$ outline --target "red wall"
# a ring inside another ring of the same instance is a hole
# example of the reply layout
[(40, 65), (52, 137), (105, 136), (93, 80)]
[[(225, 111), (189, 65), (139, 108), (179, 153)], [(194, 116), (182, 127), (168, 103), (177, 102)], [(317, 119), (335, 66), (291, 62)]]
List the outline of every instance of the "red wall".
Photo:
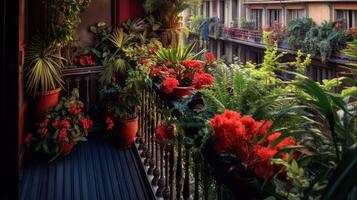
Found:
[(140, 0), (119, 0), (117, 4), (117, 21), (118, 25), (119, 25), (126, 21), (130, 18), (136, 18), (143, 17), (144, 15), (144, 11)]

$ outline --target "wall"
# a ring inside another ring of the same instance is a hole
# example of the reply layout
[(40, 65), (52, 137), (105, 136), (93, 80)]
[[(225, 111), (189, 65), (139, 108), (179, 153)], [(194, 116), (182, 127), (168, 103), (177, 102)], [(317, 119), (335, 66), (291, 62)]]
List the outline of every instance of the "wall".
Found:
[(314, 20), (317, 24), (320, 24), (326, 20), (327, 22), (328, 20), (329, 22), (331, 13), (330, 12), (330, 8), (328, 3), (309, 3), (308, 8), (308, 12), (309, 12), (308, 16)]
[(89, 30), (89, 27), (100, 21), (104, 22), (108, 25), (112, 25), (113, 23), (112, 17), (113, 15), (113, 11), (112, 6), (114, 6), (112, 0), (91, 0), (91, 2), (87, 9), (82, 13), (81, 17), (82, 21), (77, 30), (77, 34), (76, 39), (77, 39), (80, 46), (84, 46), (91, 42), (93, 36)]

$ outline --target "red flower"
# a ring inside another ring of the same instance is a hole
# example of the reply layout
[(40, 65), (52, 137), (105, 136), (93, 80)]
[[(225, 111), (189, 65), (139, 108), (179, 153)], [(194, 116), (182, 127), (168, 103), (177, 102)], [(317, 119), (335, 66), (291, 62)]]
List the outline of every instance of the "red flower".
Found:
[(88, 118), (81, 118), (79, 119), (82, 124), (83, 128), (85, 129), (89, 129), (93, 124), (93, 122)]
[(44, 127), (45, 128), (41, 128), (40, 131), (40, 133), (41, 137), (45, 137), (43, 136), (47, 135), (48, 129)]
[(173, 63), (172, 65), (172, 62), (168, 61), (165, 63), (165, 66), (170, 67), (172, 67)]
[(162, 143), (165, 139), (170, 140), (174, 139), (175, 135), (174, 134), (174, 128), (175, 127), (171, 126), (162, 125), (160, 126), (156, 129), (156, 138), (158, 142)]
[(214, 81), (214, 80), (213, 76), (207, 73), (202, 72), (200, 73), (195, 73), (194, 77), (192, 81), (193, 84), (195, 84), (195, 88), (199, 90), (205, 87), (206, 86), (207, 86), (211, 85)]
[(85, 58), (81, 57), (79, 60), (79, 64), (82, 66), (85, 66), (86, 64)]
[(141, 64), (143, 65), (147, 65), (149, 62), (149, 60), (145, 58), (141, 60)]
[(75, 104), (71, 103), (70, 103), (68, 107), (68, 111), (69, 113), (77, 115), (77, 114), (81, 113), (81, 109), (76, 106)]
[(181, 63), (186, 67), (187, 71), (189, 69), (198, 70), (198, 71), (202, 69), (202, 65), (200, 61), (196, 60), (185, 60)]
[(159, 126), (156, 130), (156, 138), (158, 142), (163, 142), (165, 138), (165, 131), (166, 129), (164, 125)]
[(150, 75), (151, 77), (160, 76), (161, 75), (161, 71), (164, 69), (160, 66), (156, 67), (154, 67), (150, 68)]
[(271, 159), (274, 157), (277, 152), (277, 150), (273, 148), (269, 147), (263, 147), (258, 145), (254, 147), (254, 151), (257, 156), (258, 156), (259, 160), (256, 165), (255, 169), (255, 173), (261, 178), (266, 180), (272, 177), (276, 172), (275, 170), (274, 172), (274, 167), (271, 163)]
[(170, 78), (166, 78), (162, 83), (160, 87), (160, 89), (164, 91), (164, 92), (168, 94), (173, 92), (174, 88), (175, 88), (179, 85), (179, 81), (175, 78), (168, 77)]
[(216, 60), (215, 56), (211, 53), (206, 53), (205, 56), (206, 62), (211, 63), (215, 61)]
[(31, 133), (27, 134), (27, 135), (25, 139), (25, 143), (28, 149), (30, 146), (30, 144), (33, 138), (33, 137), (32, 133)]
[[(212, 129), (212, 137), (215, 142), (215, 148), (218, 153), (232, 153), (244, 164), (251, 170), (255, 172), (257, 176), (263, 179), (269, 179), (281, 169), (282, 165), (276, 165), (271, 163), (271, 159), (275, 156), (278, 151), (287, 146), (296, 144), (295, 143), (294, 139), (290, 137), (285, 138), (274, 147), (270, 144), (282, 135), (278, 132), (272, 134), (268, 137), (266, 142), (258, 144), (257, 142), (264, 138), (267, 133), (267, 130), (271, 127), (272, 123), (271, 121), (257, 121), (250, 117), (240, 115), (240, 113), (229, 110), (225, 110), (222, 114), (213, 116), (215, 117), (210, 122)], [(282, 153), (280, 158), (286, 159), (286, 154)]]
[(68, 129), (65, 128), (61, 129), (61, 130), (59, 134), (59, 139), (58, 137), (59, 142), (62, 142), (66, 140), (67, 138), (67, 130)]
[(114, 125), (113, 121), (109, 115), (106, 119), (107, 129), (108, 130), (109, 130), (113, 129)]

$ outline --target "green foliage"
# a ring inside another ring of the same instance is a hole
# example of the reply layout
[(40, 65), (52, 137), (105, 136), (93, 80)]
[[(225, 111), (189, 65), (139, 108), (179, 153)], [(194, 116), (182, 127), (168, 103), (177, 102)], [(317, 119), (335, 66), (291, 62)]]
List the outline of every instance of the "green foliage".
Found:
[(204, 51), (204, 50), (199, 51), (201, 52), (195, 53), (193, 51), (196, 43), (194, 42), (187, 45), (182, 45), (184, 44), (180, 43), (175, 47), (169, 48), (160, 47), (156, 54), (158, 58), (159, 62), (164, 63), (168, 62), (168, 61), (175, 65), (178, 64), (187, 59), (196, 59), (205, 52)]
[(138, 107), (141, 103), (141, 92), (143, 88), (150, 85), (149, 72), (149, 67), (141, 63), (141, 60), (149, 56), (149, 46), (158, 44), (156, 40), (149, 40), (142, 35), (143, 34), (133, 33), (129, 34), (122, 29), (117, 29), (112, 33), (108, 39), (111, 43), (110, 50), (105, 58), (105, 67), (100, 75), (99, 80), (105, 86), (101, 92), (101, 96), (103, 103), (108, 111), (116, 117), (127, 119), (133, 118), (137, 116), (137, 111)]
[[(287, 106), (276, 113), (273, 118), (273, 124), (269, 131), (271, 133), (279, 131), (285, 134), (277, 141), (289, 136), (293, 136), (299, 139), (300, 144), (299, 148), (303, 148), (303, 156), (297, 161), (305, 170), (303, 178), (298, 174), (292, 174), (296, 179), (308, 181), (308, 187), (297, 184), (294, 185), (294, 189), (301, 198), (321, 198), (322, 190), (325, 190), (325, 196), (329, 198), (346, 196), (352, 189), (356, 183), (355, 180), (349, 179), (356, 170), (355, 156), (351, 155), (356, 151), (357, 123), (356, 119), (357, 115), (356, 107), (350, 96), (343, 96), (337, 93), (332, 93), (332, 89), (341, 82), (347, 81), (355, 86), (356, 82), (347, 78), (341, 78), (337, 80), (325, 81), (323, 87), (308, 79), (303, 79), (292, 84), (297, 88), (297, 92), (288, 95), (294, 99), (293, 104)], [(295, 124), (287, 124), (283, 122), (295, 118)], [(278, 190), (286, 190), (284, 187), (277, 185)], [(326, 188), (328, 182), (330, 185)]]
[(44, 92), (56, 89), (56, 88), (61, 87), (63, 83), (60, 72), (61, 70), (60, 61), (64, 59), (57, 55), (55, 47), (49, 45), (47, 41), (41, 39), (37, 35), (29, 44), (26, 50), (25, 64), (26, 76), (26, 84), (27, 92), (33, 95), (37, 92)]
[(49, 22), (50, 22), (49, 27), (49, 31), (45, 34), (50, 34), (50, 38), (53, 39), (54, 45), (62, 47), (68, 44), (74, 40), (75, 33), (78, 25), (81, 22), (80, 17), (81, 12), (89, 5), (90, 1), (88, 0), (50, 0), (48, 4)]
[(40, 151), (44, 153), (52, 156), (52, 158), (49, 162), (53, 161), (56, 158), (62, 154), (65, 155), (71, 150), (65, 146), (69, 145), (74, 145), (82, 141), (86, 141), (88, 134), (88, 129), (92, 126), (92, 122), (89, 117), (84, 114), (82, 110), (84, 106), (83, 102), (79, 101), (79, 93), (78, 89), (73, 89), (70, 97), (66, 98), (62, 98), (60, 102), (53, 108), (49, 110), (41, 123), (37, 124), (33, 136), (32, 134), (26, 142), (28, 147), (33, 147), (35, 151)]
[(289, 37), (288, 38), (288, 43), (291, 49), (300, 49), (305, 52), (309, 53), (315, 56), (321, 56), (321, 60), (324, 62), (329, 58), (336, 52), (342, 49), (350, 38), (350, 37), (346, 35), (344, 30), (340, 29), (338, 25), (340, 22), (325, 22), (320, 25), (316, 25), (310, 18), (305, 18), (301, 19), (297, 19), (293, 20), (288, 24), (287, 28)]

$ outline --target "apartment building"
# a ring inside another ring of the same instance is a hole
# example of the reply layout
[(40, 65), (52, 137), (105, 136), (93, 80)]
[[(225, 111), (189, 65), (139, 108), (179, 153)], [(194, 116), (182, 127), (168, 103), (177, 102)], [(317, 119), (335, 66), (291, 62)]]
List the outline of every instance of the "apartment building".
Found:
[[(238, 34), (245, 31), (242, 27), (248, 23), (255, 28), (255, 32), (250, 30), (246, 37), (233, 38), (220, 35), (216, 36), (210, 33), (210, 38), (206, 47), (218, 57), (224, 56), (228, 62), (232, 62), (235, 54), (244, 62), (249, 60), (253, 62), (260, 63), (262, 60), (264, 49), (264, 44), (259, 39), (264, 28), (272, 26), (273, 22), (279, 22), (282, 26), (286, 26), (292, 19), (308, 17), (318, 24), (328, 21), (343, 20), (344, 29), (357, 26), (357, 0), (264, 0), (202, 0), (201, 6), (186, 13), (187, 16), (194, 15), (200, 15), (206, 17), (217, 18), (221, 21), (222, 27), (226, 28), (237, 27)], [(344, 63), (336, 59), (332, 59), (325, 63), (320, 63), (317, 59), (313, 61), (314, 66), (319, 66), (327, 68), (334, 68), (339, 64)], [(321, 78), (328, 78), (333, 76), (321, 71)], [(288, 51), (292, 55), (295, 53), (286, 47), (279, 50)], [(314, 72), (319, 80), (319, 72)]]

